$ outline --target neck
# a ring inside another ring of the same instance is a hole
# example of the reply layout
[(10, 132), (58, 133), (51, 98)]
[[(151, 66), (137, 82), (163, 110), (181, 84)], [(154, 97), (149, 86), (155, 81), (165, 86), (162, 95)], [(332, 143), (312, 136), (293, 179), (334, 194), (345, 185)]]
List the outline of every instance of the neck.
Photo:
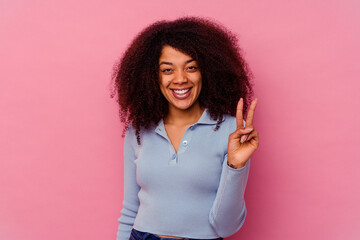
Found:
[(182, 126), (186, 125), (190, 125), (196, 123), (200, 118), (205, 108), (204, 107), (200, 107), (200, 105), (197, 101), (196, 103), (188, 109), (184, 110), (178, 109), (171, 106), (169, 106), (169, 110), (168, 114), (165, 118), (164, 120), (164, 124), (178, 125)]

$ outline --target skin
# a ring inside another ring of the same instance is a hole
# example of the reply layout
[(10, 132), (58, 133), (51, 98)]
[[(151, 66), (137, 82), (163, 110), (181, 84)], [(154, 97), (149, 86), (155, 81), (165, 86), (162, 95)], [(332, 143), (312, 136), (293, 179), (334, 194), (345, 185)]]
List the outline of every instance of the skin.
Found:
[(258, 99), (257, 98), (252, 101), (247, 115), (246, 124), (244, 128), (243, 123), (243, 100), (241, 97), (237, 105), (236, 118), (237, 126), (237, 130), (229, 135), (228, 150), (228, 163), (236, 168), (240, 168), (244, 166), (254, 152), (259, 146), (259, 138), (258, 133), (255, 129), (253, 124), (254, 114)]
[[(195, 111), (199, 110), (199, 105), (197, 99), (200, 93), (202, 86), (202, 80), (201, 73), (198, 66), (197, 61), (188, 55), (181, 52), (167, 45), (163, 47), (161, 55), (159, 59), (159, 80), (160, 90), (169, 103), (169, 110), (168, 119), (186, 114), (191, 115), (190, 111)], [(171, 90), (176, 89), (185, 89), (187, 88), (191, 88), (190, 96), (185, 99), (180, 100), (174, 97)]]
[[(202, 85), (201, 73), (196, 61), (189, 56), (169, 46), (164, 46), (159, 61), (159, 85), (162, 93), (169, 103), (169, 110), (168, 114), (164, 120), (165, 129), (170, 140), (176, 152), (183, 135), (188, 127), (199, 120), (204, 110), (200, 105), (198, 101), (198, 97), (201, 91)], [(251, 102), (246, 120), (246, 127), (243, 126), (243, 100), (241, 97), (237, 105), (236, 117), (237, 129), (233, 133), (229, 135), (228, 152), (228, 164), (235, 168), (239, 168), (244, 167), (246, 163), (257, 148), (259, 144), (259, 140), (258, 133), (255, 129), (253, 122), (254, 114), (257, 103), (257, 98)], [(176, 98), (173, 93), (172, 89), (187, 89), (192, 88), (189, 96), (183, 99)], [(180, 237), (159, 235), (157, 236), (171, 238), (182, 238)]]
[[(200, 118), (204, 110), (200, 105), (197, 99), (201, 91), (202, 85), (202, 79), (200, 70), (199, 70), (197, 62), (188, 55), (181, 52), (169, 46), (163, 46), (162, 53), (159, 59), (159, 85), (162, 93), (168, 102), (169, 110), (168, 114), (164, 120), (164, 124), (169, 138), (176, 152), (177, 152), (181, 140), (184, 133), (189, 126), (197, 122)], [(181, 99), (176, 98), (172, 90), (189, 89), (190, 87), (190, 93), (188, 97)]]

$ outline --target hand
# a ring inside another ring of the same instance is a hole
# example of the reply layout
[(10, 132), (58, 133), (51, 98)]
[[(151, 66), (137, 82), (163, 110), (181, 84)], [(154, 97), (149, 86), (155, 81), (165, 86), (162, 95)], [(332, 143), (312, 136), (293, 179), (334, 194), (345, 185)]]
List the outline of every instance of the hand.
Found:
[(228, 150), (228, 164), (235, 168), (239, 168), (243, 167), (257, 148), (259, 144), (259, 140), (258, 133), (255, 129), (253, 125), (253, 121), (254, 113), (257, 102), (257, 98), (252, 101), (247, 115), (246, 124), (245, 128), (243, 125), (243, 100), (241, 97), (237, 105), (236, 118), (237, 129), (233, 133), (229, 135)]

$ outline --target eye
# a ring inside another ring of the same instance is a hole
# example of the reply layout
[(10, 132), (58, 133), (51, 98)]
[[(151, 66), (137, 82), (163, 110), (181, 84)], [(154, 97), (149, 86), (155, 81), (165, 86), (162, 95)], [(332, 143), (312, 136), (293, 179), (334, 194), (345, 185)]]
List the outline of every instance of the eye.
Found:
[(172, 69), (168, 68), (166, 69), (162, 69), (161, 72), (167, 74), (171, 73), (172, 71)]
[(189, 66), (187, 69), (187, 71), (192, 72), (196, 72), (198, 68), (199, 67), (193, 66)]

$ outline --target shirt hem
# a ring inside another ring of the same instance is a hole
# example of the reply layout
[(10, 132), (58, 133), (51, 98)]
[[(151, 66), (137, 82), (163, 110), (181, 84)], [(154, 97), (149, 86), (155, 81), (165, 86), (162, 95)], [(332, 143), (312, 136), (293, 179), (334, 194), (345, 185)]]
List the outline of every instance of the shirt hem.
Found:
[(142, 232), (146, 232), (157, 235), (161, 235), (170, 236), (186, 238), (195, 238), (199, 239), (203, 238), (206, 239), (211, 238), (209, 239), (216, 238), (220, 238), (220, 236), (216, 235), (189, 235), (183, 234), (185, 235), (180, 235), (176, 233), (167, 232), (155, 231), (155, 232), (151, 230), (146, 228), (142, 228), (141, 226), (133, 224), (133, 228)]

